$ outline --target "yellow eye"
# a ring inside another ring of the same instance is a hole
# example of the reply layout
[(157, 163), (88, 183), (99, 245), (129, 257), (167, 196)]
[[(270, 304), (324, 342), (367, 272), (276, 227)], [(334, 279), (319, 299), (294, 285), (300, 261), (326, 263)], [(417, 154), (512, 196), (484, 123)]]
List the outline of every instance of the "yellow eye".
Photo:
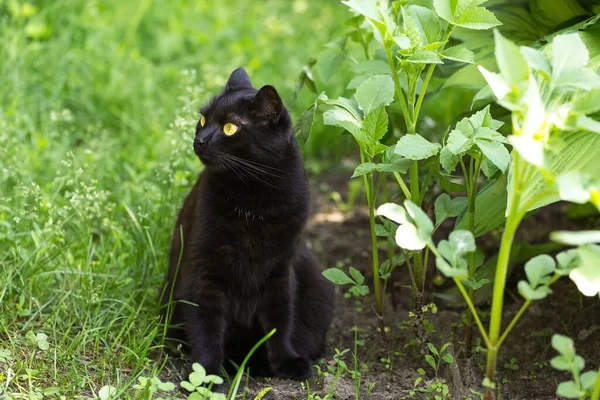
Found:
[(203, 128), (206, 123), (205, 117), (203, 116), (201, 116), (200, 121), (201, 128), (202, 126)]
[(237, 132), (239, 128), (235, 124), (231, 123), (226, 123), (224, 126), (223, 130), (225, 134), (225, 135), (230, 136), (236, 133)]

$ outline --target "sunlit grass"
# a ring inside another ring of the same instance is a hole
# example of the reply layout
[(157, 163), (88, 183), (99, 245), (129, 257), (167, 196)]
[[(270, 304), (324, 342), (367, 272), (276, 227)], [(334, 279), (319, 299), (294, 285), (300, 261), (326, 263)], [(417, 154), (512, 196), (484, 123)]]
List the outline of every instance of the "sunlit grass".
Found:
[[(245, 65), (256, 85), (274, 84), (297, 114), (311, 97), (294, 99), (294, 90), (303, 64), (328, 38), (329, 25), (343, 9), (333, 1), (322, 1), (319, 7), (307, 7), (307, 1), (216, 2), (212, 1), (183, 2), (50, 0), (28, 3), (0, 0), (0, 226), (0, 393), (15, 398), (66, 398), (95, 397), (104, 385), (116, 386), (118, 398), (149, 398), (150, 394), (133, 388), (139, 377), (168, 376), (159, 348), (161, 331), (157, 318), (157, 299), (166, 265), (166, 254), (176, 211), (200, 168), (189, 145), (199, 104), (220, 89), (232, 68)], [(48, 348), (31, 339), (37, 333), (47, 334)]]

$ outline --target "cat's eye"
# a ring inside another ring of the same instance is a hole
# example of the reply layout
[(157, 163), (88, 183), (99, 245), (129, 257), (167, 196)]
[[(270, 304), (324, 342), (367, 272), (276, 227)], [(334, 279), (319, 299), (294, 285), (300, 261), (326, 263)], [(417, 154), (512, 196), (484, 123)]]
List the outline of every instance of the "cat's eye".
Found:
[(225, 135), (230, 136), (234, 134), (239, 130), (238, 126), (232, 123), (226, 123), (223, 128)]
[(201, 128), (202, 127), (204, 127), (206, 123), (206, 120), (204, 116), (201, 116), (200, 121)]

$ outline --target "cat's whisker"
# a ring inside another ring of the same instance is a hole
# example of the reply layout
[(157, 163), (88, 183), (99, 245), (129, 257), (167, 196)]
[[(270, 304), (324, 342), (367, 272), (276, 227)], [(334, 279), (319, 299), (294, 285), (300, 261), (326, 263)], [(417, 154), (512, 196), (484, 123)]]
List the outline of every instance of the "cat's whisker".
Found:
[(244, 166), (248, 169), (252, 170), (254, 172), (261, 174), (268, 175), (274, 177), (283, 179), (286, 178), (285, 176), (273, 173), (269, 171), (267, 171), (255, 165), (246, 163), (246, 160), (235, 158), (228, 157), (229, 161), (234, 163), (239, 166), (243, 165)]
[(240, 180), (247, 186), (249, 186), (247, 182), (245, 181), (241, 175), (236, 169), (234, 164), (230, 161), (223, 157), (218, 157), (219, 161), (221, 162), (230, 170), (236, 175), (237, 175)]
[(256, 175), (249, 169), (244, 165), (240, 163), (240, 164), (237, 165), (241, 170), (258, 180), (274, 188), (281, 189), (281, 187), (273, 184), (262, 179), (258, 176)]
[(252, 164), (256, 166), (275, 171), (284, 173), (285, 174), (289, 174), (289, 171), (284, 170), (277, 168), (264, 164), (251, 160), (250, 160), (240, 157), (234, 155), (228, 154), (228, 156), (234, 159), (248, 163)]

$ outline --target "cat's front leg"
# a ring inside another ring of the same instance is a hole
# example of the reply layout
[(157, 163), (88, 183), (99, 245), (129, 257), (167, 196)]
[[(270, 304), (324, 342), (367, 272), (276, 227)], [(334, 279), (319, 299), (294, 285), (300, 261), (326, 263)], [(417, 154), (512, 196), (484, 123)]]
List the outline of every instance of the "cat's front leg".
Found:
[(264, 303), (259, 315), (259, 321), (263, 330), (268, 333), (274, 328), (278, 330), (266, 343), (268, 358), (272, 369), (277, 376), (299, 380), (307, 379), (311, 374), (311, 363), (309, 359), (300, 355), (293, 347), (291, 338), (294, 327), (295, 278), (293, 274), (287, 267), (281, 267), (281, 272), (276, 273), (269, 281)]
[(211, 285), (203, 285), (202, 289), (192, 295), (193, 304), (181, 303), (187, 337), (191, 348), (188, 372), (192, 372), (192, 363), (200, 363), (208, 374), (218, 374), (225, 357), (224, 350), (224, 336), (226, 327), (225, 306), (226, 298), (223, 291)]

